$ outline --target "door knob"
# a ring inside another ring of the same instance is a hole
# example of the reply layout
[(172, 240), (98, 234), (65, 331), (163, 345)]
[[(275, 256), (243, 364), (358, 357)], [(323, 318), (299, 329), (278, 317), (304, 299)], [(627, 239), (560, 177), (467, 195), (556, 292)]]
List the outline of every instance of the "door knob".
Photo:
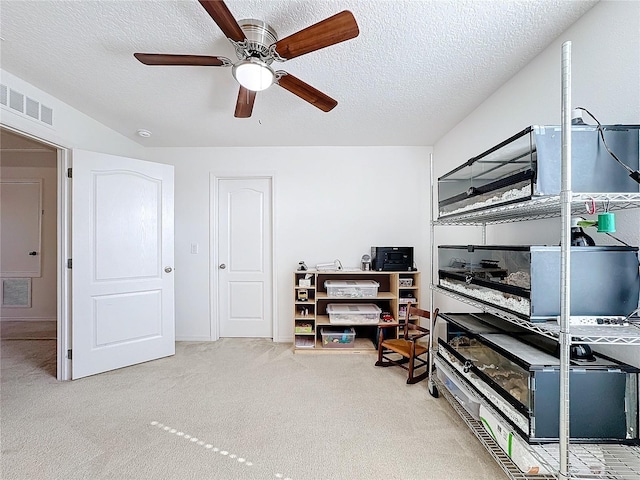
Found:
[(220, 264), (219, 267), (221, 269), (225, 269), (226, 267), (227, 266), (223, 263), (224, 264)]
[(165, 267), (164, 270), (166, 273), (170, 273), (172, 272), (172, 268), (170, 267)]
[(27, 254), (31, 256), (36, 256), (37, 254), (37, 252), (36, 251), (32, 251)]

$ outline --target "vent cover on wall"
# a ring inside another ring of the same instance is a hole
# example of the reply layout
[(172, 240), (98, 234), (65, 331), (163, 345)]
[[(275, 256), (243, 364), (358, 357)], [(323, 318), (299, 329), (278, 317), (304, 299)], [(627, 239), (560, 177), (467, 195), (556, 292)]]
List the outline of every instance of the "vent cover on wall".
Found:
[(14, 90), (10, 89), (9, 92), (9, 107), (20, 112), (20, 113), (24, 113), (24, 95)]
[(31, 278), (7, 278), (2, 280), (2, 300), (1, 305), (4, 307), (31, 307)]
[(0, 104), (7, 106), (8, 100), (8, 89), (6, 85), (4, 85), (0, 84)]
[(39, 111), (40, 103), (28, 97), (26, 97), (26, 102), (25, 106), (26, 106), (25, 114), (35, 119), (39, 119)]
[(7, 107), (14, 111), (44, 123), (53, 127), (53, 112), (52, 108), (48, 107), (33, 99), (13, 89), (7, 87), (6, 85), (0, 84), (0, 104)]

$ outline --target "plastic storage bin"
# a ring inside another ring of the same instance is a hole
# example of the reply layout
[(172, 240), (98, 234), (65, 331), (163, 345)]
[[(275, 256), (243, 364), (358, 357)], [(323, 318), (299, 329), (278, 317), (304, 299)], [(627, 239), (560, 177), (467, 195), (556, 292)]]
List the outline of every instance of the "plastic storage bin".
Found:
[(436, 358), (435, 361), (437, 376), (443, 384), (467, 412), (476, 420), (480, 419), (479, 411), (480, 405), (480, 400), (476, 394), (472, 393), (472, 389), (461, 381), (455, 378), (455, 375), (450, 371), (452, 367), (448, 367), (442, 360)]
[(296, 321), (295, 326), (295, 333), (312, 333), (313, 331), (313, 323), (311, 322), (302, 322)]
[(376, 298), (380, 284), (372, 280), (363, 280), (359, 281), (351, 280), (327, 280), (324, 284), (327, 290), (328, 297), (345, 298)]
[(296, 336), (295, 339), (295, 344), (296, 348), (314, 348), (315, 346), (315, 341), (314, 336)]
[[(530, 452), (532, 451), (518, 435), (514, 434), (512, 427), (506, 422), (483, 405), (479, 405), (479, 414), (482, 424), (490, 435), (522, 472), (531, 475), (540, 475), (550, 473), (544, 464)], [(582, 472), (593, 475), (594, 471)], [(595, 445), (593, 451), (598, 451)], [(593, 463), (594, 459), (588, 459)], [(575, 468), (572, 463), (572, 468)]]
[(355, 343), (355, 329), (351, 327), (339, 329), (323, 328), (321, 329), (322, 343), (322, 348), (353, 348)]
[(327, 304), (327, 311), (330, 323), (347, 324), (375, 324), (379, 323), (381, 310), (376, 304)]

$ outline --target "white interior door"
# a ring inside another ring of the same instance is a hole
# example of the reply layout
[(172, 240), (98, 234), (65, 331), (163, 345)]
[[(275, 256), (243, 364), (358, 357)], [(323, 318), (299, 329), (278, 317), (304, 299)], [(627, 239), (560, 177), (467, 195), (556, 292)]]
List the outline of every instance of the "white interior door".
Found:
[(77, 150), (73, 150), (72, 211), (72, 378), (78, 378), (175, 354), (174, 295), (173, 166)]
[(41, 228), (42, 220), (42, 179), (9, 179), (0, 181), (0, 215), (2, 219), (2, 227), (0, 235), (1, 254), (0, 259), (0, 277), (41, 277), (41, 251), (42, 233)]
[(272, 236), (272, 178), (220, 178), (218, 182), (218, 228), (217, 275), (220, 337), (273, 337), (273, 319)]

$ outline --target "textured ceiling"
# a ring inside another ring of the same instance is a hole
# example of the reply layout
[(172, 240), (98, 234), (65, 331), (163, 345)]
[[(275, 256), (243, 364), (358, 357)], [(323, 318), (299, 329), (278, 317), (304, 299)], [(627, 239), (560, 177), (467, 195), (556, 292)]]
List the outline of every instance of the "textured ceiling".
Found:
[[(258, 94), (251, 119), (233, 118), (238, 86), (227, 67), (149, 67), (134, 60), (133, 52), (217, 55), (235, 58), (234, 49), (197, 0), (129, 1), (32, 1), (0, 0), (1, 37), (0, 66), (126, 136), (146, 146), (381, 145), (432, 145), (541, 51), (597, 2), (589, 0), (549, 0), (527, 1), (505, 0), (304, 0), (229, 0), (225, 2), (236, 19), (257, 18), (272, 24), (280, 39), (347, 8), (353, 12), (361, 32), (355, 39), (276, 65), (338, 100), (338, 107), (326, 114), (276, 85)], [(140, 127), (154, 134), (145, 140), (134, 134)]]

